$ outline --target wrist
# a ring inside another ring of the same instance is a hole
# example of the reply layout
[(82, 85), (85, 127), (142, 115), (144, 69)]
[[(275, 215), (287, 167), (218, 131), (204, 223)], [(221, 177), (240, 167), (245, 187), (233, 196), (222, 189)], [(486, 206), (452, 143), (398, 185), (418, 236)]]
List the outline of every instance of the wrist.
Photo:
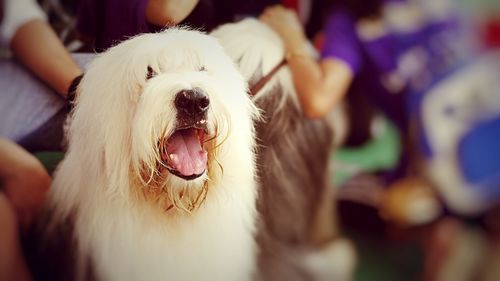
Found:
[(285, 59), (288, 61), (295, 58), (307, 58), (311, 57), (311, 55), (310, 51), (306, 42), (304, 40), (304, 42), (292, 45), (285, 48)]
[(297, 33), (293, 33), (288, 36), (284, 38), (285, 48), (288, 50), (293, 50), (303, 48), (307, 45), (307, 40), (305, 36), (302, 32), (295, 32)]
[(310, 58), (310, 53), (305, 50), (299, 49), (295, 49), (297, 50), (286, 51), (285, 56), (285, 60), (288, 62), (296, 58)]

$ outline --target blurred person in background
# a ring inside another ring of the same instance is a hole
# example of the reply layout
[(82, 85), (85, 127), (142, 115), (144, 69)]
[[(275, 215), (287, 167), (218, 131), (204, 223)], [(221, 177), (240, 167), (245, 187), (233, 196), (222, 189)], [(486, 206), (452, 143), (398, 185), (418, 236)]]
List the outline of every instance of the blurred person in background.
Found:
[[(47, 172), (38, 159), (10, 140), (0, 138), (0, 222), (2, 229), (0, 236), (0, 280), (32, 280), (23, 255), (20, 239), (21, 234), (25, 234), (44, 203), (45, 197), (48, 191), (51, 179)], [(80, 68), (74, 61), (48, 23), (45, 15), (34, 0), (1, 0), (0, 5), (0, 41), (2, 46), (11, 50), (14, 55), (22, 64), (64, 99), (74, 79), (81, 74)], [(30, 121), (37, 118), (31, 110), (35, 107), (40, 106), (37, 99), (31, 101), (29, 93), (26, 97), (15, 91), (10, 91), (12, 84), (30, 82), (35, 83), (27, 74), (21, 74), (25, 80), (12, 73), (17, 73), (8, 68), (8, 60), (4, 58), (0, 70), (0, 103), (2, 107), (2, 135), (10, 135), (6, 132), (9, 128), (24, 127), (33, 129)]]
[(0, 280), (32, 280), (22, 250), (20, 237), (28, 232), (31, 225), (40, 211), (44, 203), (46, 195), (49, 189), (51, 178), (39, 160), (18, 145), (6, 139), (0, 139), (0, 224), (2, 227), (0, 234)]
[[(401, 134), (404, 146), (400, 162), (394, 173), (386, 177), (386, 185), (390, 185), (401, 178), (420, 174), (420, 158), (430, 157), (429, 151), (433, 149), (439, 154), (439, 148), (429, 140), (433, 138), (432, 122), (426, 119), (431, 118), (442, 125), (440, 115), (435, 112), (423, 114), (429, 110), (428, 100), (440, 85), (446, 84), (468, 65), (476, 59), (474, 47), (460, 18), (460, 14), (454, 9), (453, 2), (448, 0), (372, 0), (368, 1), (346, 0), (331, 1), (323, 30), (324, 38), (319, 61), (308, 55), (305, 42), (306, 38), (304, 31), (295, 13), (280, 6), (269, 7), (260, 18), (282, 36), (287, 55), (287, 59), (305, 116), (311, 118), (321, 118), (347, 95), (356, 95), (365, 97), (397, 126)], [(426, 184), (416, 178), (405, 182), (404, 186), (422, 186)], [(360, 117), (361, 113), (354, 103), (352, 107), (355, 113), (352, 118)], [(425, 221), (435, 216), (436, 212), (432, 211), (425, 217), (417, 219)], [(459, 95), (467, 98), (472, 95), (468, 92)], [(491, 94), (485, 93), (484, 98), (494, 98)], [(465, 91), (472, 87), (462, 85)], [(493, 88), (485, 82), (483, 87)], [(446, 98), (450, 103), (454, 99)]]
[(8, 47), (17, 59), (38, 77), (46, 83), (58, 94), (62, 97), (66, 98), (67, 91), (74, 78), (82, 73), (81, 69), (75, 62), (47, 21), (47, 17), (34, 0), (4, 0), (4, 18), (0, 27), (1, 42), (4, 47)]
[[(384, 190), (377, 205), (384, 218), (403, 226), (422, 225), (435, 221), (441, 214), (441, 201), (436, 198), (437, 193), (443, 201), (447, 212), (460, 216), (476, 216), (484, 214), (491, 218), (487, 210), (500, 201), (500, 148), (497, 143), (500, 138), (500, 101), (498, 97), (500, 66), (500, 56), (477, 48), (474, 36), (461, 19), (461, 14), (455, 8), (453, 0), (338, 0), (331, 1), (323, 30), (324, 36), (319, 61), (308, 55), (305, 33), (295, 13), (281, 6), (267, 8), (260, 18), (281, 35), (287, 53), (286, 58), (292, 74), (304, 115), (309, 118), (321, 118), (347, 96), (354, 95), (364, 96), (396, 125), (400, 132), (404, 148), (400, 162), (394, 173), (385, 178)], [(427, 249), (425, 280), (437, 280), (445, 275), (467, 279), (475, 277), (486, 252), (476, 246), (478, 230), (465, 227), (460, 221), (447, 219), (435, 226), (434, 240)], [(464, 256), (454, 247), (464, 243), (460, 249), (472, 248), (477, 255), (473, 258)], [(351, 104), (354, 111), (352, 118), (362, 115), (356, 104)], [(448, 239), (442, 237), (441, 233), (451, 233)], [(483, 243), (487, 239), (481, 234)]]
[[(0, 47), (13, 57), (2, 57), (0, 67), (0, 111), (2, 115), (0, 122), (0, 136), (17, 142), (30, 151), (52, 150), (61, 149), (62, 133), (62, 121), (66, 114), (65, 100), (71, 84), (83, 71), (62, 43), (47, 21), (47, 16), (38, 5), (35, 0), (3, 0), (4, 16), (0, 26)], [(23, 67), (19, 66), (16, 61), (20, 62)]]
[(148, 32), (156, 32), (171, 26), (182, 25), (208, 32), (215, 27), (223, 23), (235, 21), (247, 16), (258, 16), (266, 6), (281, 2), (276, 0), (239, 1), (223, 0), (101, 0), (80, 0), (77, 16), (77, 30), (82, 40), (93, 50), (101, 52), (129, 37)]
[[(342, 100), (347, 96), (364, 96), (379, 107), (403, 132), (407, 130), (407, 115), (405, 111), (404, 84), (397, 89), (387, 88), (383, 81), (385, 76), (392, 71), (397, 70), (398, 56), (395, 43), (399, 34), (391, 31), (384, 23), (383, 10), (385, 1), (380, 0), (360, 1), (349, 1), (329, 1), (326, 15), (315, 15), (319, 17), (325, 17), (321, 50), (321, 56), (319, 61), (307, 54), (305, 41), (307, 37), (295, 13), (281, 6), (277, 6), (267, 9), (260, 18), (272, 27), (282, 38), (284, 42), (287, 62), (291, 70), (304, 114), (307, 118), (322, 118)], [(351, 118), (352, 123), (364, 118), (364, 110), (355, 109), (356, 115)], [(401, 161), (400, 170), (404, 170), (404, 161)]]

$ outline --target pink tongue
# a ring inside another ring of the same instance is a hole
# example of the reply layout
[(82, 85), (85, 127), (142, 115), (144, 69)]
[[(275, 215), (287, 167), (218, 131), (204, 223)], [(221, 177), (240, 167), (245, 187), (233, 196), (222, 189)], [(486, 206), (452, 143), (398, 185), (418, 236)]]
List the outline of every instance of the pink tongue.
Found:
[(166, 150), (170, 157), (169, 164), (172, 168), (176, 170), (181, 174), (185, 176), (198, 175), (205, 171), (207, 164), (207, 152), (203, 150), (195, 129), (188, 129), (186, 130), (181, 130), (176, 132), (169, 138)]

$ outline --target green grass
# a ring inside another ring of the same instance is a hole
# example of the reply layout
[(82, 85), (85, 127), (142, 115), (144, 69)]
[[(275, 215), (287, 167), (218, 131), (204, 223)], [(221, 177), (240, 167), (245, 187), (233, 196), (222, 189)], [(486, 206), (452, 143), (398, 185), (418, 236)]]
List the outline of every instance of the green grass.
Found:
[(56, 151), (51, 151), (53, 152), (40, 152), (35, 154), (35, 158), (36, 156), (41, 162), (50, 174), (52, 174), (59, 163), (63, 158), (65, 153)]

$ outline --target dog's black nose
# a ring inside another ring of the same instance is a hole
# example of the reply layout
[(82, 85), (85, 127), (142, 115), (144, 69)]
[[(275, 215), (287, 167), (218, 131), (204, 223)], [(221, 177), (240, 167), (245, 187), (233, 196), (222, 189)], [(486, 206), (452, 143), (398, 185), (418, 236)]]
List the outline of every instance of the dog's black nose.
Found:
[(208, 98), (201, 89), (195, 88), (191, 90), (184, 90), (180, 92), (176, 95), (175, 101), (175, 105), (178, 111), (191, 115), (200, 114), (206, 112), (209, 107), (210, 102)]

